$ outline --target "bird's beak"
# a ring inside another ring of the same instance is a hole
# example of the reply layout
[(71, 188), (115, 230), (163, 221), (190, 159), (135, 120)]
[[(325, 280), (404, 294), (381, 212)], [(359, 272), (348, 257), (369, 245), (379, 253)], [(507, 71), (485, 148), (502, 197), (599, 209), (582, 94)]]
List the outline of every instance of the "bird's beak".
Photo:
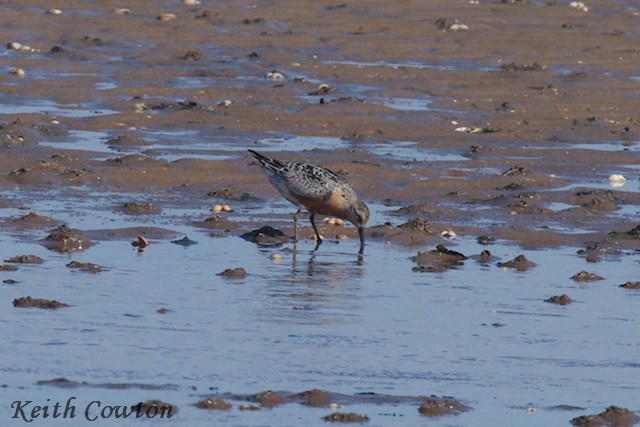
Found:
[(364, 227), (358, 227), (358, 230), (360, 239), (360, 243), (361, 247), (364, 247), (365, 243), (365, 232)]

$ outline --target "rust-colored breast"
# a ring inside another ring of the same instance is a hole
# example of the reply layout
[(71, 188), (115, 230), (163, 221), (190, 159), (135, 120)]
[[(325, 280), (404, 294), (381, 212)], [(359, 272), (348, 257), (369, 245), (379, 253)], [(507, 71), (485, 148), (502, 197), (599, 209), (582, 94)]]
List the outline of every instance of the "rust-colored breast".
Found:
[(342, 218), (345, 218), (348, 206), (340, 191), (336, 190), (332, 194), (330, 198), (326, 200), (316, 199), (297, 196), (298, 201), (303, 205), (311, 212), (326, 215)]

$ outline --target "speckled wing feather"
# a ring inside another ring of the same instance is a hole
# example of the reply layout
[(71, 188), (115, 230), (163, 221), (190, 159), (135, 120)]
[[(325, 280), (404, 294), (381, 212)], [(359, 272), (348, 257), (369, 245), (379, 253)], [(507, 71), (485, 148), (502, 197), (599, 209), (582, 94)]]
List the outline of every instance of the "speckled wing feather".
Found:
[(355, 192), (346, 180), (329, 170), (319, 166), (301, 163), (287, 162), (283, 172), (287, 180), (289, 191), (301, 197), (318, 200), (328, 200), (335, 190), (340, 190), (347, 199), (356, 199)]
[(325, 168), (318, 166), (304, 163), (290, 162), (286, 162), (270, 158), (252, 150), (248, 150), (253, 157), (260, 162), (273, 184), (287, 199), (296, 205), (296, 202), (289, 197), (289, 193), (309, 199), (318, 200), (328, 200), (335, 190), (339, 190), (347, 200), (356, 200), (357, 196), (349, 183), (342, 177)]

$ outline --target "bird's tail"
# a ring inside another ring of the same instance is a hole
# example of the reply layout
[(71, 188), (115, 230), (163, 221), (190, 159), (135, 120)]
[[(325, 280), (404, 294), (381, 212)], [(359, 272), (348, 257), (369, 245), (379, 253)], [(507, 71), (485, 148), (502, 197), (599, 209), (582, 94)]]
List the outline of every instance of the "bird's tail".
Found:
[(285, 168), (286, 165), (281, 161), (267, 157), (257, 152), (252, 150), (248, 150), (249, 154), (257, 160), (264, 168), (274, 170), (279, 170)]

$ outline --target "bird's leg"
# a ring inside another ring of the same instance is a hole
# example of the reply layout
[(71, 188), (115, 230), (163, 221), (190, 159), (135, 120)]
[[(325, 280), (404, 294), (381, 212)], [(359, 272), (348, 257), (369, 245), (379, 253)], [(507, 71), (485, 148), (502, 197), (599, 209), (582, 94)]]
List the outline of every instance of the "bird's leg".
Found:
[(294, 223), (294, 244), (296, 244), (298, 240), (298, 215), (300, 214), (301, 210), (302, 209), (298, 209), (298, 211), (293, 215)]
[(315, 223), (315, 213), (311, 213), (310, 217), (310, 221), (313, 227), (316, 237), (316, 248), (314, 249), (317, 249), (322, 242), (323, 239), (319, 233)]
[(364, 227), (359, 227), (358, 229), (360, 240), (360, 252), (358, 253), (362, 254), (364, 252), (365, 240), (365, 236)]

